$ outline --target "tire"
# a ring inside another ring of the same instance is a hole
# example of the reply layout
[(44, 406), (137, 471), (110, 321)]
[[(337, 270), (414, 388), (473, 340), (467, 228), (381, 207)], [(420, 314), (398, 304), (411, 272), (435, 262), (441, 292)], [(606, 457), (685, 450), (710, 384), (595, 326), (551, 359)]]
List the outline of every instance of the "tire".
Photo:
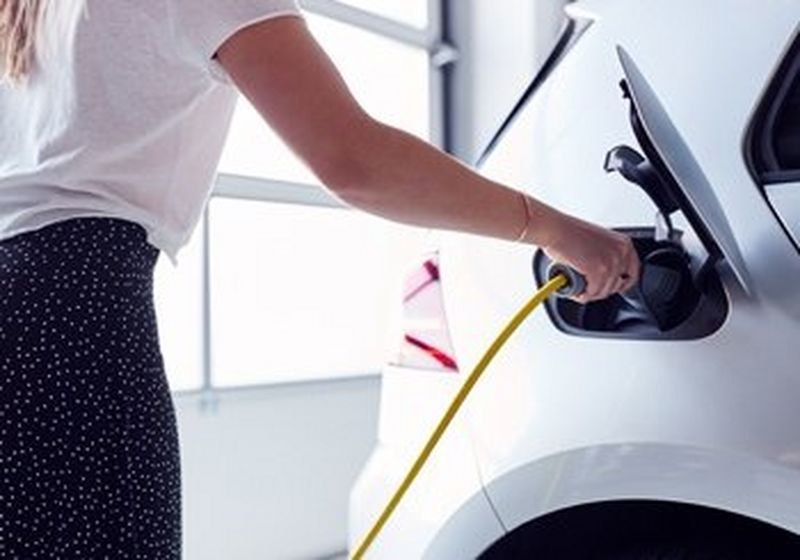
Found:
[(730, 513), (686, 504), (633, 500), (631, 501), (597, 503), (561, 510), (524, 524), (490, 547), (479, 556), (480, 560), (774, 560), (800, 560), (800, 537), (777, 527)]
[[(598, 551), (596, 555), (590, 552), (585, 558), (595, 560), (784, 560), (797, 559), (797, 551), (780, 550), (773, 546), (737, 548), (733, 544), (717, 543), (695, 543), (676, 544), (644, 544), (622, 545), (603, 551)], [(576, 560), (583, 557), (577, 555)]]

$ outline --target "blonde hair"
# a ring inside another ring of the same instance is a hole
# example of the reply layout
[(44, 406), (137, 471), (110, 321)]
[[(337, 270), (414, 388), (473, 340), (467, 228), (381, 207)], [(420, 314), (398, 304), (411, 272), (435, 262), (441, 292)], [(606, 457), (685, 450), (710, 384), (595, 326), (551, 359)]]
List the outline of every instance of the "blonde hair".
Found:
[(2, 64), (2, 79), (20, 82), (31, 72), (36, 50), (36, 41), (39, 23), (44, 5), (48, 0), (0, 0), (0, 64)]

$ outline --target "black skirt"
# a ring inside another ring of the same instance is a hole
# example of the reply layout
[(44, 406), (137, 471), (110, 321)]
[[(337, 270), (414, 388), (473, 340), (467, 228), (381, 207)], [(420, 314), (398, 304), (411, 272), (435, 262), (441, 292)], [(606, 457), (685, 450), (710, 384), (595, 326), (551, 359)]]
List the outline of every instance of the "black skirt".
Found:
[(146, 241), (146, 230), (135, 222), (109, 217), (84, 217), (68, 219), (0, 241), (0, 559), (180, 559), (181, 542), (180, 466), (176, 420), (161, 356), (153, 298), (153, 270), (160, 251)]

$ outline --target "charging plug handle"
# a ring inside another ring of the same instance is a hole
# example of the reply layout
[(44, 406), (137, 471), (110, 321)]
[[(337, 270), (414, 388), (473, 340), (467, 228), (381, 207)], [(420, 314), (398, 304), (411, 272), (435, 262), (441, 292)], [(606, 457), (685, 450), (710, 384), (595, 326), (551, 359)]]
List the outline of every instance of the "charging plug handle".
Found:
[(568, 282), (555, 293), (561, 297), (573, 297), (581, 295), (585, 291), (587, 283), (585, 277), (579, 272), (573, 268), (563, 263), (555, 262), (550, 264), (547, 270), (547, 275), (548, 281), (553, 279), (561, 274), (567, 278)]

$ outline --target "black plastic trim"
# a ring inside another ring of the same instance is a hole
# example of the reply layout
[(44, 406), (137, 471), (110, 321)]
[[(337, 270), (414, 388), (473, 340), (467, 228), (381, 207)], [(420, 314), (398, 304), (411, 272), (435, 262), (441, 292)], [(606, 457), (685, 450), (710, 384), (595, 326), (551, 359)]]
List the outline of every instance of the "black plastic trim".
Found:
[(764, 185), (770, 185), (786, 183), (800, 182), (800, 170), (792, 170), (790, 171), (784, 171), (766, 172), (762, 174)]
[[(795, 80), (800, 80), (800, 25), (798, 25), (786, 51), (771, 79), (752, 117), (745, 133), (742, 147), (744, 160), (753, 180), (758, 186), (764, 200), (780, 227), (795, 249), (800, 253), (800, 245), (770, 201), (764, 189), (765, 185), (800, 181), (800, 170), (777, 170), (777, 162), (771, 142), (764, 139), (771, 138), (771, 128), (788, 92), (789, 88)], [(768, 162), (764, 159), (770, 159), (774, 165), (768, 170)]]
[(774, 74), (764, 94), (752, 119), (746, 135), (746, 159), (751, 172), (760, 183), (768, 183), (768, 175), (773, 173), (800, 172), (800, 169), (793, 170), (781, 169), (772, 140), (772, 132), (775, 127), (778, 116), (785, 103), (791, 88), (800, 78), (800, 30), (793, 38), (787, 51)]

